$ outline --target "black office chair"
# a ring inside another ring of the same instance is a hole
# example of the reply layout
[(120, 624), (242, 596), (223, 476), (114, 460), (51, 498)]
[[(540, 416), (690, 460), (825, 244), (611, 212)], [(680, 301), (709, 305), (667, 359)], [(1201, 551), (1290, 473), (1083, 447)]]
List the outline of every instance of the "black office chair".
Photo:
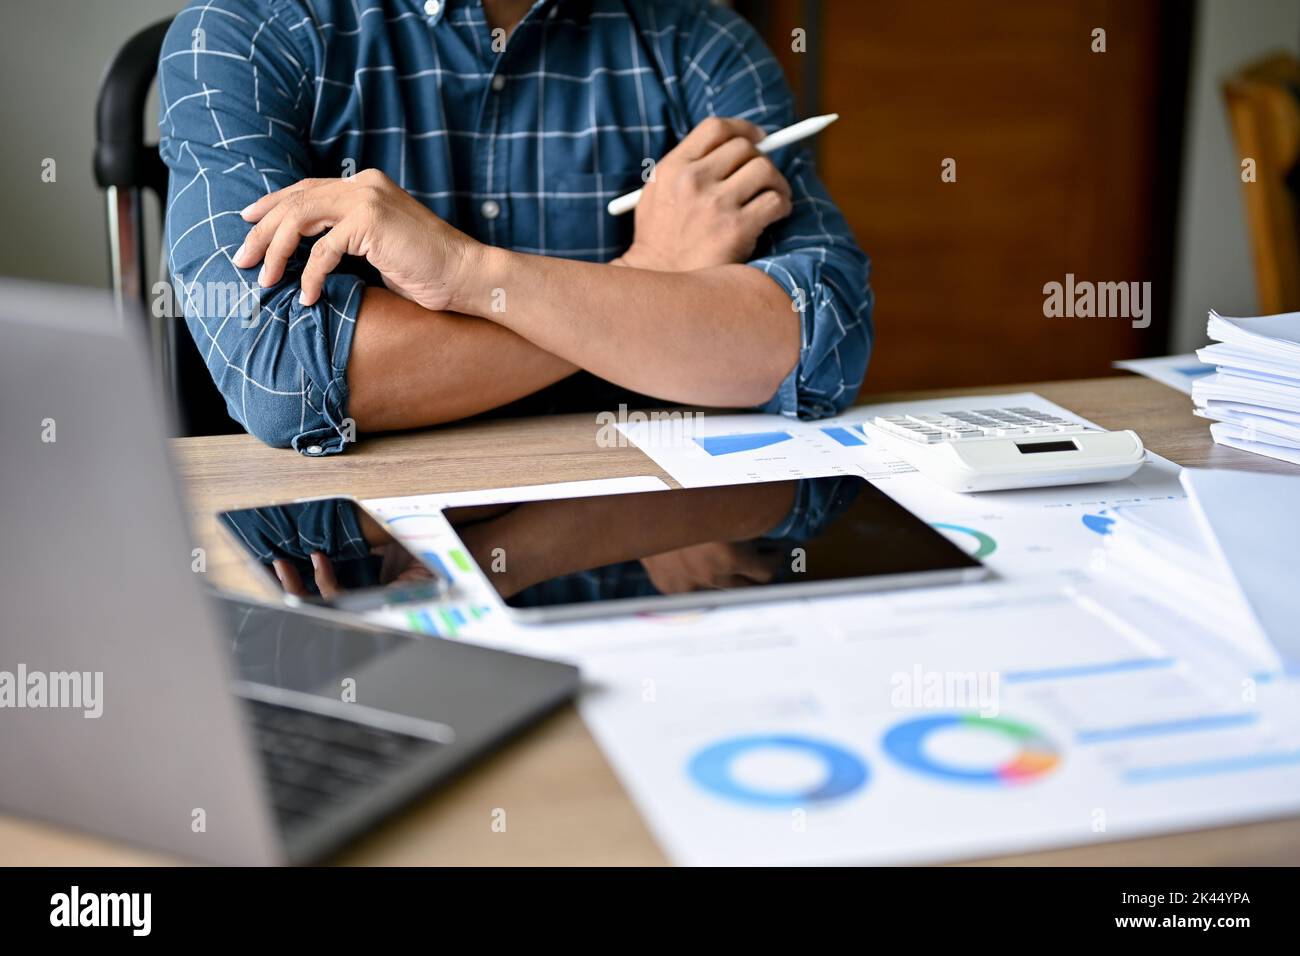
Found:
[(152, 190), (165, 212), (168, 174), (157, 147), (144, 144), (144, 114), (164, 37), (171, 22), (168, 18), (134, 35), (111, 61), (101, 86), (96, 111), (95, 179), (106, 195), (112, 289), (119, 311), (143, 314), (149, 327), (149, 339), (166, 400), (173, 406), (174, 418), (180, 435), (230, 434), (243, 430), (227, 413), (225, 402), (214, 384), (198, 350), (181, 319), (167, 309), (162, 317), (154, 317), (144, 239), (143, 190)]

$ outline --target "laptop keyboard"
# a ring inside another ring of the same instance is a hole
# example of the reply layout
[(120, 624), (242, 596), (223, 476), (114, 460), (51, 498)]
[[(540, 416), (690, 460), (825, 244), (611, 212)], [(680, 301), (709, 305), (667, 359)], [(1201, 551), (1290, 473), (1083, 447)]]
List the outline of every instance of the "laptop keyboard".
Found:
[(282, 828), (289, 830), (324, 816), (417, 759), (442, 745), (431, 740), (245, 697), (255, 739), (262, 756), (275, 813)]

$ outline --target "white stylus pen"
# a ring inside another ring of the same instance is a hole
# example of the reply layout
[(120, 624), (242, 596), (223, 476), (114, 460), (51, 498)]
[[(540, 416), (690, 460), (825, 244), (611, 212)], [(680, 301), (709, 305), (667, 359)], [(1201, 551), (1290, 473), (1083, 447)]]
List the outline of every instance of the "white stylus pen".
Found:
[[(756, 148), (760, 153), (767, 154), (781, 148), (817, 134), (839, 118), (837, 112), (809, 118), (772, 133), (756, 144)], [(634, 209), (640, 200), (642, 189), (637, 190), (612, 199), (607, 205), (607, 211), (614, 216), (622, 215)]]

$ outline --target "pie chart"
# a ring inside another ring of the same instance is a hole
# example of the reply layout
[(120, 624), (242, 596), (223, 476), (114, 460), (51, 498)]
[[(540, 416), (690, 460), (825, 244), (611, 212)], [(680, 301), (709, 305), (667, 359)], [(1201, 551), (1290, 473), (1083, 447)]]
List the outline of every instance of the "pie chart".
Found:
[[(706, 792), (733, 802), (768, 808), (795, 808), (825, 802), (850, 795), (867, 783), (868, 773), (865, 763), (854, 753), (829, 741), (800, 735), (776, 734), (727, 738), (712, 744), (697, 752), (688, 763), (688, 774), (694, 783)], [(756, 765), (757, 772), (746, 773), (744, 764)]]
[(997, 542), (993, 537), (981, 531), (962, 525), (946, 523), (933, 523), (932, 527), (944, 531), (951, 532), (950, 537), (972, 557), (978, 560), (985, 558), (995, 552), (997, 548)]
[[(1003, 718), (985, 718), (975, 714), (945, 714), (912, 719), (896, 725), (887, 732), (882, 742), (883, 749), (898, 764), (911, 771), (953, 783), (989, 786), (1014, 786), (1030, 782), (1051, 772), (1060, 761), (1059, 751), (1044, 734), (1028, 724)], [(1008, 759), (985, 766), (974, 766), (949, 760), (936, 755), (931, 746), (932, 740), (940, 734), (968, 735), (971, 748), (991, 741), (978, 739), (983, 735), (992, 735), (1011, 747), (1013, 755)]]

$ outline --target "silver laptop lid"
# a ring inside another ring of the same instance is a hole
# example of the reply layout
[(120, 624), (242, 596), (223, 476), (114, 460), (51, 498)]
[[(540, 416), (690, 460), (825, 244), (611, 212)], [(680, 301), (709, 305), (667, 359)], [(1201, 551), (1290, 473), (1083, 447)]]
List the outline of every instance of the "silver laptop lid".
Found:
[(164, 438), (166, 431), (140, 337), (117, 321), (107, 295), (0, 280), (0, 703), (0, 810), (36, 816), (216, 863), (274, 863), (282, 858), (249, 740), (229, 689), (230, 663), (197, 574)]

